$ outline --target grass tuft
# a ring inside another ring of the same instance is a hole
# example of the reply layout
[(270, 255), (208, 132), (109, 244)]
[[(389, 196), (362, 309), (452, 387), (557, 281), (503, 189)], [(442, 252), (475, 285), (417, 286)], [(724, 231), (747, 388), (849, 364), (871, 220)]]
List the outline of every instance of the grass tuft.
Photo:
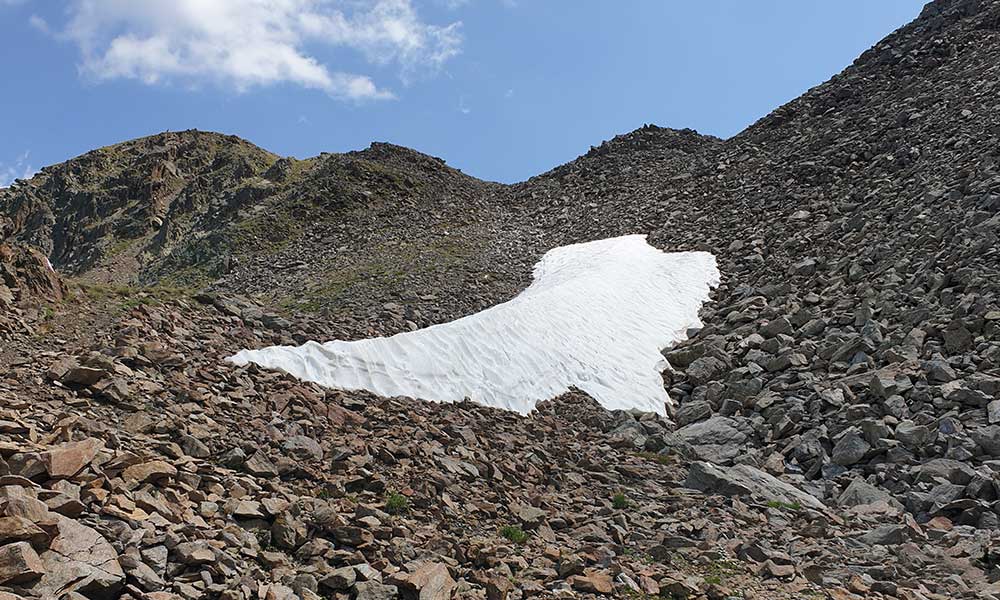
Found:
[(501, 528), (500, 533), (503, 537), (516, 544), (525, 544), (529, 537), (529, 534), (525, 532), (518, 526), (508, 525)]
[(390, 514), (399, 514), (408, 512), (409, 508), (409, 502), (407, 497), (396, 492), (391, 492), (386, 496), (385, 511)]

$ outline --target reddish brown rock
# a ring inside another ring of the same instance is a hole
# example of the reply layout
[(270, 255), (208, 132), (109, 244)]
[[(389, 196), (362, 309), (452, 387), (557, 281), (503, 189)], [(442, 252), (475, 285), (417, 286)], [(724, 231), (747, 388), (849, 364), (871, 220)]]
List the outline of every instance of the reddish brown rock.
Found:
[(456, 583), (452, 578), (447, 567), (441, 563), (427, 563), (406, 577), (404, 585), (418, 593), (420, 600), (446, 600), (450, 599)]
[(17, 516), (9, 516), (7, 517), (0, 517), (0, 545), (14, 542), (27, 541), (37, 550), (43, 549), (48, 546), (49, 539), (49, 535), (32, 521), (23, 517)]
[(140, 484), (160, 481), (169, 478), (175, 477), (177, 473), (176, 467), (162, 460), (154, 460), (133, 465), (126, 468), (122, 473), (122, 477), (125, 481)]
[(602, 572), (588, 570), (582, 575), (577, 575), (573, 577), (572, 583), (573, 587), (579, 591), (606, 595), (610, 594), (614, 591), (612, 578), (609, 574)]
[(71, 478), (92, 462), (99, 451), (105, 446), (101, 440), (94, 438), (88, 438), (80, 441), (65, 443), (50, 449), (42, 454), (42, 460), (49, 475), (54, 478)]
[(111, 595), (124, 584), (124, 573), (118, 561), (118, 556), (111, 544), (98, 532), (72, 519), (59, 517), (55, 536), (52, 540), (49, 549), (40, 555), (46, 573), (32, 590), (39, 593), (55, 595), (59, 591), (79, 591), (101, 596)]
[(0, 547), (0, 584), (20, 584), (37, 579), (45, 573), (45, 569), (38, 555), (28, 542), (17, 542)]

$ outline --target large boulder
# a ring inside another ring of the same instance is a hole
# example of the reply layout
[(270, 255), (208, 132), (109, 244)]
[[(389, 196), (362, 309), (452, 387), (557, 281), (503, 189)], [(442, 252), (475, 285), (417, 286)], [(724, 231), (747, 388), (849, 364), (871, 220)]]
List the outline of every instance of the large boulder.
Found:
[(852, 507), (873, 504), (877, 502), (883, 501), (892, 506), (901, 509), (902, 505), (887, 492), (879, 488), (872, 485), (862, 478), (858, 477), (852, 481), (837, 499), (837, 504), (844, 507)]
[(743, 451), (743, 446), (747, 440), (747, 436), (737, 428), (738, 422), (732, 418), (720, 416), (716, 416), (706, 420), (682, 427), (668, 437), (668, 443), (673, 443), (689, 450), (694, 458), (720, 464), (728, 464)]
[(820, 500), (806, 492), (767, 473), (748, 465), (739, 465), (732, 467), (722, 467), (706, 462), (695, 462), (691, 466), (684, 486), (705, 492), (721, 494), (727, 496), (755, 496), (766, 501), (778, 502), (791, 505), (797, 505), (819, 511), (826, 511), (826, 507)]
[(93, 599), (115, 598), (124, 583), (125, 575), (118, 561), (118, 556), (111, 544), (98, 532), (72, 519), (62, 517), (57, 520), (57, 532), (48, 550), (40, 554), (45, 573), (31, 590), (45, 598), (55, 598), (70, 591), (75, 591)]

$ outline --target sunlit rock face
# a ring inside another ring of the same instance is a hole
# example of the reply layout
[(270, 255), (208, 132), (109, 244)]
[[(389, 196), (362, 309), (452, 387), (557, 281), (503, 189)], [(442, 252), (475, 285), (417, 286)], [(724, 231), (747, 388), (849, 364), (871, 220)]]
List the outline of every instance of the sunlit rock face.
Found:
[(512, 300), (455, 321), (397, 335), (353, 341), (308, 342), (300, 346), (276, 346), (239, 352), (228, 360), (240, 366), (251, 362), (333, 388), (370, 391), (381, 396), (404, 396), (447, 403), (467, 398), (484, 405), (527, 413), (540, 401), (557, 396), (573, 386), (585, 391), (608, 409), (637, 409), (664, 414), (669, 400), (660, 375), (667, 365), (660, 351), (684, 339), (687, 329), (700, 326), (698, 310), (720, 278), (714, 255), (703, 252), (665, 253), (647, 244), (644, 235), (632, 235), (554, 248), (534, 266), (532, 285)]

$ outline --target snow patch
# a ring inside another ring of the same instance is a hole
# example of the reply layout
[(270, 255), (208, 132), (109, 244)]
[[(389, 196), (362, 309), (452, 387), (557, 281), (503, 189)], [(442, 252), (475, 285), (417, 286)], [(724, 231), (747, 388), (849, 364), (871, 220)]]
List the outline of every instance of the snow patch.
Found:
[(385, 397), (402, 396), (449, 403), (467, 398), (484, 405), (527, 413), (540, 401), (559, 395), (574, 386), (588, 393), (608, 409), (636, 409), (664, 414), (670, 399), (663, 386), (661, 372), (669, 366), (660, 351), (685, 339), (687, 329), (701, 326), (697, 312), (721, 278), (713, 255), (705, 252), (664, 253), (645, 242), (646, 235), (632, 235), (554, 248), (534, 266), (532, 284), (514, 299), (461, 319), (412, 332), (355, 341), (308, 342), (300, 346), (277, 346), (241, 351), (227, 360), (240, 366), (251, 362), (332, 388), (369, 391)]

